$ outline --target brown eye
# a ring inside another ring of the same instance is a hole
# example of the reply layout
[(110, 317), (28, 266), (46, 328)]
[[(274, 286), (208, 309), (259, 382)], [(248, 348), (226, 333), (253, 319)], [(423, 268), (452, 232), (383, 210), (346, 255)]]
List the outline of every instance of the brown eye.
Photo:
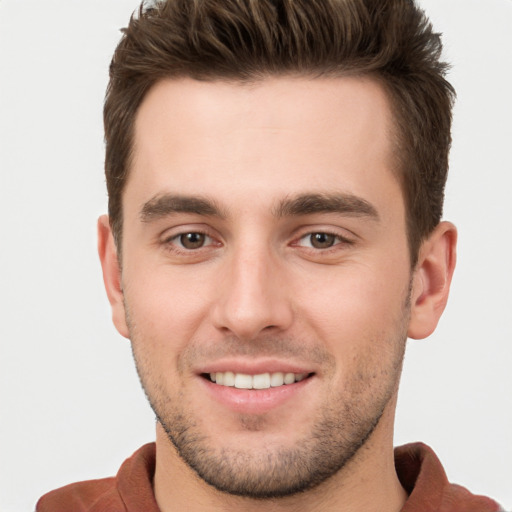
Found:
[(180, 235), (179, 240), (182, 246), (186, 249), (196, 249), (201, 248), (204, 244), (206, 239), (206, 235), (202, 233), (193, 232), (191, 233), (187, 233)]
[(325, 233), (314, 233), (310, 235), (309, 234), (311, 246), (317, 249), (324, 249), (332, 247), (335, 243), (336, 239), (336, 236), (331, 234)]

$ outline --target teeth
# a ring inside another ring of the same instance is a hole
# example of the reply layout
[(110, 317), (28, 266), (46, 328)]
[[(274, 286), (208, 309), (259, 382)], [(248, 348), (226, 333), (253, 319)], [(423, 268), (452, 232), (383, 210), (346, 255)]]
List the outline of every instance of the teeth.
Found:
[(295, 375), (292, 373), (286, 373), (284, 376), (284, 384), (291, 384), (295, 382)]
[(266, 389), (270, 388), (270, 374), (268, 373), (264, 373), (266, 374), (262, 374), (254, 375), (252, 379), (252, 385), (253, 389)]
[(244, 374), (236, 374), (234, 381), (234, 387), (235, 387), (239, 389), (251, 389), (253, 386), (253, 380), (252, 376)]
[(232, 372), (226, 372), (224, 373), (223, 384), (225, 386), (232, 386), (236, 385), (236, 383), (235, 374)]
[(277, 387), (302, 381), (308, 374), (299, 374), (278, 372), (253, 375), (238, 373), (228, 371), (226, 372), (218, 372), (210, 374), (210, 380), (220, 385), (242, 389), (267, 389), (271, 387)]
[(276, 373), (271, 374), (270, 379), (270, 386), (275, 387), (282, 386), (284, 383), (284, 374), (280, 372)]

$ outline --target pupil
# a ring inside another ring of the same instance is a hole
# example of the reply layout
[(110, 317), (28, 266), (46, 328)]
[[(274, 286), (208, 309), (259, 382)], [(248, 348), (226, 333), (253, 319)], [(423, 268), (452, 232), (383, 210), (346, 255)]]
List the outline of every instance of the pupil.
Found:
[(318, 248), (327, 248), (333, 245), (335, 240), (335, 236), (330, 234), (324, 233), (316, 233), (311, 236), (311, 242), (313, 247)]
[(204, 243), (205, 235), (201, 233), (187, 233), (180, 236), (180, 241), (183, 246), (188, 249), (193, 249), (201, 247)]

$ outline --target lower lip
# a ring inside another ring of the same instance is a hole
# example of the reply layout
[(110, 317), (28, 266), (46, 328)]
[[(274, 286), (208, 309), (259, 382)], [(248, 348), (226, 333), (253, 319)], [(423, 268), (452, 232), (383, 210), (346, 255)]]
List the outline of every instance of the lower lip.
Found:
[(213, 399), (235, 412), (251, 414), (261, 414), (284, 405), (295, 398), (305, 390), (305, 388), (309, 387), (314, 377), (310, 376), (302, 381), (276, 387), (272, 387), (267, 389), (255, 390), (240, 389), (216, 384), (202, 377), (201, 378), (207, 391)]

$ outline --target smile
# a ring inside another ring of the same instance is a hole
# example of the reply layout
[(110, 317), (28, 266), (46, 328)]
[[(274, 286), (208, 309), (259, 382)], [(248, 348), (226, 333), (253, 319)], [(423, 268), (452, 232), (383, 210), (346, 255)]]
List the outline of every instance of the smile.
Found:
[(310, 375), (306, 373), (286, 373), (282, 372), (264, 373), (253, 375), (227, 371), (225, 372), (217, 372), (208, 374), (209, 380), (218, 385), (237, 388), (238, 389), (253, 389), (257, 390), (264, 389), (268, 389), (272, 387), (278, 387), (291, 384), (302, 381)]

